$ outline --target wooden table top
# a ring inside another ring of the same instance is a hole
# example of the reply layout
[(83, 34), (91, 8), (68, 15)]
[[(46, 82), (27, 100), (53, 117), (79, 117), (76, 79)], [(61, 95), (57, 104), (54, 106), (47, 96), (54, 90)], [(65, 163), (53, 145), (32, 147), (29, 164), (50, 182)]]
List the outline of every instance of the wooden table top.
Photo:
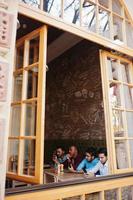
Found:
[(64, 170), (63, 174), (62, 172), (58, 174), (59, 173), (56, 173), (55, 169), (47, 169), (43, 172), (46, 174), (53, 176), (55, 178), (55, 182), (71, 181), (74, 180), (85, 179), (86, 178), (84, 174), (82, 173), (74, 173), (67, 171), (69, 170)]

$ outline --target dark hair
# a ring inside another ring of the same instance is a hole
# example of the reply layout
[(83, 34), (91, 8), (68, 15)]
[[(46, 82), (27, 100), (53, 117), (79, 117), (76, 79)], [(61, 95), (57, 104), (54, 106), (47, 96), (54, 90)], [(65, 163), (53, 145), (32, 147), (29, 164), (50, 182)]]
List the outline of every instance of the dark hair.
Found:
[(61, 146), (57, 146), (56, 151), (58, 149), (62, 149), (62, 151), (66, 151), (63, 149), (65, 148)]
[(107, 156), (107, 149), (105, 148), (100, 148), (98, 152), (98, 154), (105, 154), (103, 155)]
[(86, 153), (89, 153), (90, 155), (95, 157), (96, 155), (96, 149), (92, 147), (89, 147), (86, 151)]

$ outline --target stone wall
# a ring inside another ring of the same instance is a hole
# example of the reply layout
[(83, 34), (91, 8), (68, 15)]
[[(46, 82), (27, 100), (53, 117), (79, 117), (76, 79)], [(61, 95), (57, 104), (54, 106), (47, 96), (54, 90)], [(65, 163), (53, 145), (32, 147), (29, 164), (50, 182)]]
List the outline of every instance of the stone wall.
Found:
[(47, 140), (56, 139), (67, 139), (100, 140), (105, 140), (105, 129), (103, 107), (102, 95), (101, 76), (100, 71), (99, 50), (98, 46), (95, 45), (86, 41), (83, 41), (59, 57), (49, 64), (49, 70), (47, 73), (47, 79), (46, 102), (46, 120), (45, 137)]

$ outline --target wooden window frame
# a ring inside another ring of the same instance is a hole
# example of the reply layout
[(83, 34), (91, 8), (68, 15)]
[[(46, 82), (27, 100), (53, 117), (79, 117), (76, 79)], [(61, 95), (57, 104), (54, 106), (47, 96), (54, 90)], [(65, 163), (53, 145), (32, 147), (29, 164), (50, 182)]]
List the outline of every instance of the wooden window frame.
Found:
[[(105, 120), (106, 134), (107, 147), (108, 151), (109, 166), (110, 174), (117, 174), (122, 173), (133, 172), (133, 167), (131, 167), (131, 158), (129, 150), (129, 141), (130, 139), (133, 140), (133, 137), (129, 137), (126, 123), (126, 117), (124, 117), (124, 121), (123, 123), (125, 127), (125, 136), (121, 137), (115, 137), (113, 133), (112, 116), (112, 109), (116, 109), (110, 105), (109, 98), (109, 81), (107, 67), (107, 58), (112, 58), (117, 60), (118, 64), (122, 61), (123, 62), (128, 63), (130, 67), (130, 72), (133, 76), (133, 65), (132, 61), (129, 60), (120, 56), (115, 55), (106, 51), (101, 50), (100, 53), (101, 70), (102, 80), (103, 97), (104, 107)], [(127, 142), (127, 148), (126, 146), (127, 151), (129, 166), (128, 168), (122, 169), (117, 169), (116, 158), (115, 145), (115, 141), (117, 140), (125, 140), (123, 141)], [(118, 82), (123, 85), (121, 86), (126, 85), (130, 87), (132, 86), (133, 88), (133, 84), (122, 82), (124, 81), (115, 81), (113, 82)], [(119, 111), (124, 111), (125, 113), (128, 111), (132, 111), (133, 113), (133, 109), (131, 110), (128, 109), (124, 107), (125, 108), (120, 108), (122, 107), (118, 108)], [(122, 96), (122, 101), (124, 101), (124, 105), (125, 107), (124, 95), (123, 93)]]
[[(22, 44), (24, 44), (24, 58), (23, 67), (20, 69), (14, 69), (14, 75), (21, 73), (23, 74), (22, 89), (22, 96), (20, 101), (16, 102), (12, 101), (11, 106), (20, 105), (21, 105), (21, 113), (20, 128), (20, 132), (18, 136), (14, 136), (10, 135), (9, 137), (9, 141), (14, 141), (16, 138), (19, 142), (18, 161), (18, 166), (17, 173), (12, 173), (14, 172), (7, 171), (7, 177), (17, 180), (26, 182), (31, 183), (43, 183), (43, 170), (44, 148), (44, 126), (45, 104), (45, 97), (46, 75), (46, 57), (47, 51), (46, 53), (47, 47), (47, 27), (45, 24), (44, 26), (36, 30), (25, 36), (17, 41), (17, 45), (15, 46), (19, 47)], [(27, 140), (30, 141), (35, 141), (35, 174), (34, 176), (22, 174), (21, 172), (21, 168), (23, 160), (23, 147), (22, 143)], [(37, 104), (36, 125), (36, 132), (35, 136), (26, 136), (25, 137), (24, 132), (25, 114), (25, 103), (32, 103), (34, 102), (38, 103)], [(27, 99), (26, 93), (27, 89), (28, 73), (29, 70), (35, 66), (36, 65), (38, 65), (38, 90), (37, 97), (32, 97), (34, 98)], [(38, 62), (32, 63), (34, 64), (29, 65), (29, 42), (34, 38), (38, 37), (39, 35), (39, 58)], [(11, 129), (11, 121), (10, 119), (10, 131)]]

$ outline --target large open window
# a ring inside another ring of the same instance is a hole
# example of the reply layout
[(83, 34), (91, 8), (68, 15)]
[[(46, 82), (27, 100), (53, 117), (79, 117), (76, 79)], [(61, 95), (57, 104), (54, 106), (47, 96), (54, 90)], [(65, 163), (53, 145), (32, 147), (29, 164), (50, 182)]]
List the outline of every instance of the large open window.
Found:
[(111, 165), (111, 169), (112, 173), (117, 173), (129, 171), (133, 171), (133, 66), (131, 61), (127, 59), (105, 52), (101, 52), (102, 68), (103, 89), (104, 95), (105, 110), (106, 120), (106, 134), (109, 152), (109, 157)]
[(44, 99), (45, 87), (46, 57), (46, 44), (47, 30), (46, 26), (41, 28), (20, 39), (17, 43), (16, 52), (16, 62), (13, 75), (14, 77), (14, 89), (11, 106), (11, 122), (9, 139), (8, 152), (8, 158), (7, 175), (12, 178), (30, 182), (34, 183), (42, 183), (43, 177), (43, 151), (44, 123)]

